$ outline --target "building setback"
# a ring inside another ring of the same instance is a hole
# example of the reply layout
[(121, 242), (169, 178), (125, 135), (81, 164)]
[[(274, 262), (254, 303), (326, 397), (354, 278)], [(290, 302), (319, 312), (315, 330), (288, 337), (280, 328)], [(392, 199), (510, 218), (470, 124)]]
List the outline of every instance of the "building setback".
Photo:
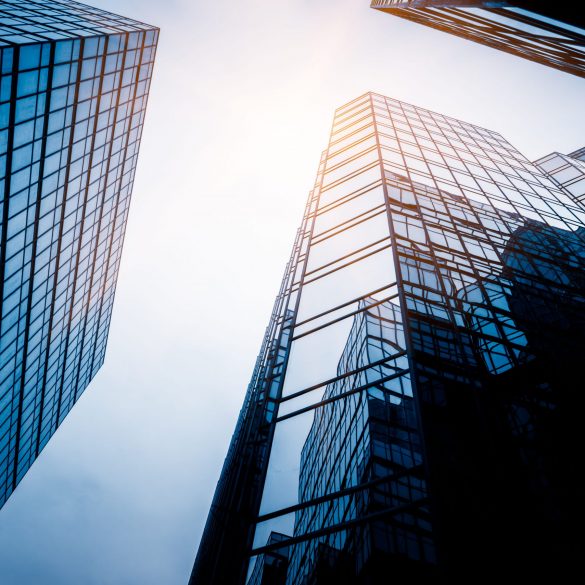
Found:
[(5, 502), (103, 363), (121, 253), (158, 34), (158, 28), (67, 0), (4, 0), (0, 6), (0, 175), (1, 191), (0, 288), (1, 312), (0, 335), (0, 506)]
[(583, 407), (579, 363), (585, 349), (585, 210), (578, 201), (495, 132), (370, 92), (336, 110), (329, 146), (324, 152), (220, 478), (189, 583), (255, 584), (374, 583), (381, 573), (396, 583), (463, 583), (475, 575), (494, 579), (502, 574), (524, 578), (561, 575), (580, 566), (582, 506), (583, 489), (579, 480), (580, 420)]
[(544, 0), (371, 0), (371, 7), (378, 10), (504, 51), (578, 76), (585, 77), (585, 19), (582, 12), (569, 3)]
[(580, 204), (585, 205), (585, 147), (567, 155), (556, 152), (554, 152), (535, 161), (535, 164), (544, 172), (548, 174), (558, 187), (569, 192)]

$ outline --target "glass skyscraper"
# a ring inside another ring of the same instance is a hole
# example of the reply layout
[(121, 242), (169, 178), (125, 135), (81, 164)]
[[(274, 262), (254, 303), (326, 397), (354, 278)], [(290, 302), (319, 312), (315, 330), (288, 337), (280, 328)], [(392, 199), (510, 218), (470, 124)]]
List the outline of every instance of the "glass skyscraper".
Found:
[(575, 3), (546, 0), (371, 0), (371, 7), (384, 12), (492, 47), (585, 78), (585, 16)]
[(0, 4), (0, 182), (1, 186), (0, 279), (1, 320), (0, 325), (0, 506), (7, 499), (103, 363), (115, 289), (158, 34), (154, 27), (68, 0), (3, 0)]
[(582, 410), (580, 362), (585, 350), (585, 207), (556, 179), (524, 156), (496, 132), (370, 92), (336, 110), (329, 145), (324, 152), (217, 487), (189, 583), (276, 584), (380, 583), (380, 574), (397, 583), (468, 583), (480, 579), (562, 577), (581, 566), (583, 489), (580, 479)]

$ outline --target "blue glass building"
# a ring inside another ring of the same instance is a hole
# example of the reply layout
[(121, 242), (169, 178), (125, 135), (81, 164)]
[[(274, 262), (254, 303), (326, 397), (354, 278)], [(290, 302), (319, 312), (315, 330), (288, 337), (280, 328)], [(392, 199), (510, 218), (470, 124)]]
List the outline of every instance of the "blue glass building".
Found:
[(330, 139), (321, 161), (216, 490), (191, 577), (191, 585), (208, 583), (269, 585), (370, 584), (383, 582), (449, 585), (498, 580), (569, 582), (582, 565), (585, 490), (581, 480), (583, 394), (580, 363), (585, 351), (585, 219), (577, 155), (532, 163), (497, 132), (370, 92), (336, 110)]
[(0, 506), (8, 498), (103, 363), (122, 248), (158, 35), (154, 27), (69, 0), (3, 0), (0, 4), (0, 190), (1, 198), (0, 247)]

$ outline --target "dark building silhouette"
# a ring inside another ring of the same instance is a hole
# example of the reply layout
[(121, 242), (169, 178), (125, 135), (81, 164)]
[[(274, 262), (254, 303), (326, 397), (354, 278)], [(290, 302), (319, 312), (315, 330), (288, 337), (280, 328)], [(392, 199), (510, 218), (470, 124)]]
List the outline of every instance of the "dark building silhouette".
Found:
[(103, 363), (126, 223), (158, 35), (154, 27), (75, 2), (63, 0), (34, 0), (0, 2), (0, 183), (2, 195), (0, 227), (0, 507), (5, 502)]
[(494, 132), (376, 94), (366, 94), (337, 110), (328, 147), (324, 153), (265, 338), (213, 502), (190, 583), (259, 583), (268, 558), (279, 562), (270, 582), (297, 585), (332, 583), (380, 583), (380, 574), (397, 583), (464, 583), (478, 579), (565, 579), (581, 566), (580, 510), (574, 506), (581, 500), (579, 419), (583, 404), (578, 366), (585, 349), (585, 208), (569, 191)]
[(581, 77), (585, 77), (585, 17), (577, 4), (568, 2), (553, 2), (548, 0), (371, 0), (371, 7), (378, 10), (504, 51)]

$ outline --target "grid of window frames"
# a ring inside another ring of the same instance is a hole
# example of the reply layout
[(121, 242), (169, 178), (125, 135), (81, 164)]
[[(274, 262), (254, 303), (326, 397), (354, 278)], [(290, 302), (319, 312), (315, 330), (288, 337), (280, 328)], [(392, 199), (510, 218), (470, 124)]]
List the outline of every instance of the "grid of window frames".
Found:
[(548, 174), (558, 187), (567, 191), (581, 204), (585, 204), (585, 157), (581, 153), (582, 159), (577, 158), (579, 150), (577, 156), (571, 155), (566, 155), (555, 152), (535, 161), (535, 165), (539, 167), (542, 171)]
[(575, 151), (568, 154), (569, 157), (582, 161), (585, 161), (585, 147), (581, 147), (583, 148), (578, 149)]
[(3, 0), (0, 6), (0, 46), (6, 46), (80, 38), (130, 32), (138, 32), (155, 29), (155, 27), (87, 5), (70, 0)]
[[(421, 555), (434, 560), (435, 554), (430, 532), (429, 513), (426, 503), (428, 499), (422, 467), (421, 441), (414, 406), (403, 327), (398, 297), (384, 303), (368, 298), (357, 304), (361, 312), (354, 316), (351, 330), (337, 369), (337, 379), (325, 388), (321, 402), (331, 401), (331, 407), (317, 409), (300, 456), (299, 502), (314, 502), (325, 496), (346, 491), (345, 497), (328, 498), (319, 504), (300, 508), (295, 516), (294, 535), (302, 540), (288, 552), (288, 582), (302, 583), (318, 574), (324, 561), (341, 564), (347, 574), (362, 572), (345, 566), (351, 554), (356, 555), (356, 562), (367, 561), (371, 538), (382, 539), (421, 547)], [(401, 527), (372, 519), (357, 531), (337, 531), (321, 538), (307, 539), (302, 537), (327, 527), (371, 515), (381, 503), (382, 508), (404, 508), (417, 506), (417, 519), (405, 510), (400, 515)], [(351, 492), (351, 488), (365, 484), (365, 488)], [(408, 530), (409, 520), (415, 525), (415, 530)], [(396, 479), (392, 483), (387, 479), (392, 476)]]
[[(584, 348), (585, 323), (585, 211), (573, 198), (497, 133), (376, 94), (366, 94), (336, 111), (329, 146), (324, 153), (246, 397), (212, 505), (190, 582), (258, 583), (261, 572), (278, 557), (280, 583), (368, 582), (381, 570), (391, 570), (395, 579), (425, 582), (446, 575), (454, 580), (476, 563), (499, 572), (505, 565), (538, 567), (532, 558), (558, 560), (567, 526), (575, 514), (561, 494), (572, 484), (575, 498), (581, 488), (575, 470), (580, 393), (562, 395)], [(494, 531), (504, 525), (506, 534), (497, 534), (498, 548), (494, 555)]]
[(0, 279), (1, 316), (0, 347), (0, 505), (4, 503), (103, 363), (111, 312), (158, 34), (157, 29), (72, 2), (3, 2), (0, 8), (0, 166), (1, 202)]
[(384, 12), (492, 47), (578, 76), (585, 77), (585, 28), (579, 11), (559, 3), (522, 1), (496, 2), (481, 0), (431, 0), (424, 2), (409, 0), (371, 0), (371, 7)]

